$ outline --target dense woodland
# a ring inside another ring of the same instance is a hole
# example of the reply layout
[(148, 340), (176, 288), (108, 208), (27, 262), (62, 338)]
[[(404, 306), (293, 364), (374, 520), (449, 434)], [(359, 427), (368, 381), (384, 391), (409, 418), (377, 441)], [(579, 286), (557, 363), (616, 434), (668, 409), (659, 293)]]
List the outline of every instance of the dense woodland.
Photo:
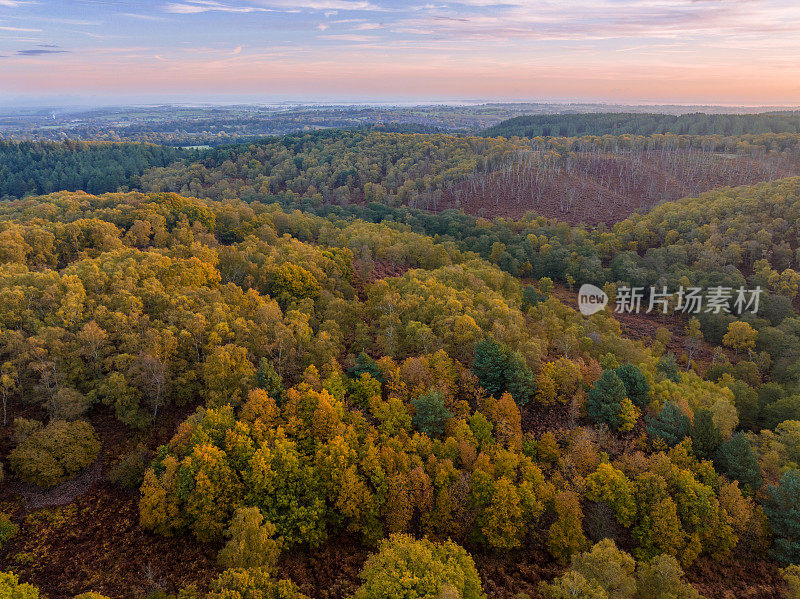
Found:
[[(210, 152), (146, 170), (146, 161), (168, 158), (147, 146), (118, 148), (142, 160), (120, 185), (142, 190), (97, 194), (67, 191), (38, 196), (36, 187), (0, 202), (0, 597), (99, 598), (526, 597), (564, 598), (792, 597), (800, 590), (800, 177), (722, 189), (664, 204), (608, 226), (571, 226), (533, 213), (493, 221), (441, 207), (419, 210), (438, 190), (451, 191), (480, 173), (501, 172), (523, 143), (564, 150), (567, 162), (582, 153), (725, 153), (782, 165), (796, 158), (796, 135), (743, 136), (738, 138), (668, 136), (526, 141), (360, 131), (290, 136)], [(622, 318), (608, 310), (584, 318), (574, 309), (574, 290), (585, 282), (603, 287), (613, 302), (623, 286), (761, 288), (759, 313), (703, 311), (694, 316), (676, 310), (676, 296), (667, 298), (668, 314)], [(125, 157), (114, 146), (75, 146), (74, 176)], [(51, 146), (26, 147), (31, 156), (56, 152)], [(654, 332), (634, 339), (637, 325)]]
[(522, 216), (528, 211), (573, 223), (614, 223), (634, 211), (647, 209), (662, 201), (676, 199), (722, 186), (748, 184), (796, 174), (800, 158), (798, 134), (771, 134), (735, 137), (697, 136), (616, 136), (514, 140), (361, 131), (353, 132), (334, 131), (290, 136), (207, 151), (200, 160), (177, 162), (165, 168), (153, 168), (143, 174), (139, 186), (144, 191), (169, 191), (201, 197), (304, 203), (314, 209), (331, 204), (343, 206), (375, 202), (436, 212), (454, 208), (479, 216)]
[(588, 135), (620, 135), (624, 134), (641, 135), (667, 134), (686, 135), (713, 135), (736, 136), (747, 134), (780, 133), (800, 133), (800, 112), (763, 113), (751, 115), (697, 113), (680, 115), (623, 113), (539, 115), (514, 117), (487, 129), (484, 134), (489, 137), (572, 137)]
[(1, 197), (16, 197), (59, 190), (81, 190), (97, 193), (137, 188), (146, 191), (167, 191), (218, 200), (229, 198), (303, 206), (316, 211), (325, 206), (378, 203), (434, 211), (457, 209), (482, 217), (503, 216), (521, 217), (528, 211), (574, 224), (614, 223), (635, 211), (644, 211), (663, 201), (694, 195), (717, 187), (745, 185), (796, 174), (800, 163), (800, 135), (787, 133), (737, 136), (629, 135), (586, 136), (569, 138), (499, 139), (390, 131), (399, 127), (386, 127), (382, 130), (328, 131), (292, 135), (221, 147), (200, 152), (131, 144), (4, 144), (0, 149), (7, 158), (6, 175), (0, 185)]
[(128, 143), (76, 142), (55, 143), (49, 142), (0, 142), (0, 198), (42, 194), (65, 190), (70, 191), (84, 190), (93, 193), (102, 193), (130, 186), (134, 178), (153, 166), (166, 166), (193, 153), (183, 150), (153, 145)]

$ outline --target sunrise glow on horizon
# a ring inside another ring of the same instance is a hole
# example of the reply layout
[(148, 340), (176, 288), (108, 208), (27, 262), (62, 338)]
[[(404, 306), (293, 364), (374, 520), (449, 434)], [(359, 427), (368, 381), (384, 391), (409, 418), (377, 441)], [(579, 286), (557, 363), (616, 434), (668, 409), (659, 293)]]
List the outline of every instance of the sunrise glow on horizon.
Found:
[(579, 0), (567, 3), (517, 0), (406, 1), (366, 0), (190, 0), (102, 1), (0, 0), (0, 100), (76, 97), (120, 101), (196, 100), (321, 100), (328, 101), (493, 100), (800, 105), (800, 7), (796, 2), (779, 0)]

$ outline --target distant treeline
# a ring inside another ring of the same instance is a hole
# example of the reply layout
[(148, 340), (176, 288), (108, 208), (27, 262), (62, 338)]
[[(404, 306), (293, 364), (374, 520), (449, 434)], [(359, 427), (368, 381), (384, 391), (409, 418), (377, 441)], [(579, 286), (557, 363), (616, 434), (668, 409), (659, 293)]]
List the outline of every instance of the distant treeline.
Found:
[(506, 120), (484, 131), (483, 135), (490, 137), (570, 137), (586, 135), (618, 135), (623, 134), (646, 135), (669, 133), (683, 135), (735, 135), (773, 133), (800, 133), (800, 112), (781, 112), (754, 114), (710, 114), (698, 113), (681, 115), (618, 113), (567, 114), (522, 116)]
[(75, 142), (56, 143), (52, 142), (0, 142), (0, 198), (17, 197), (50, 193), (63, 190), (97, 193), (116, 191), (121, 187), (131, 185), (132, 179), (153, 166), (166, 166), (178, 159), (192, 157), (191, 151), (139, 143)]

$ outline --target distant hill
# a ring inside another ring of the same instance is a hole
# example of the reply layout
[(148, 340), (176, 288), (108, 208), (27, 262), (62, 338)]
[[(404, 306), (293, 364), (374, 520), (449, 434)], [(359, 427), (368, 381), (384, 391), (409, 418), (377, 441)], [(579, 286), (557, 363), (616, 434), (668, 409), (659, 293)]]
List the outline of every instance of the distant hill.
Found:
[(623, 134), (648, 135), (669, 133), (683, 135), (721, 135), (732, 136), (748, 134), (779, 133), (800, 133), (800, 110), (757, 114), (711, 114), (699, 113), (679, 115), (657, 114), (610, 113), (556, 114), (522, 116), (509, 119), (487, 129), (481, 134), (488, 137), (572, 137), (586, 135), (619, 135)]
[(329, 129), (216, 148), (201, 154), (199, 161), (182, 160), (144, 172), (133, 187), (148, 192), (171, 192), (218, 200), (235, 196), (247, 201), (282, 202), (287, 205), (342, 206), (378, 203), (437, 211), (454, 208), (481, 217), (518, 217), (529, 211), (571, 223), (613, 223), (636, 211), (645, 211), (662, 202), (698, 194), (717, 187), (746, 185), (799, 174), (800, 165), (800, 134), (771, 134), (732, 136), (594, 136), (517, 140), (437, 134), (409, 134)]

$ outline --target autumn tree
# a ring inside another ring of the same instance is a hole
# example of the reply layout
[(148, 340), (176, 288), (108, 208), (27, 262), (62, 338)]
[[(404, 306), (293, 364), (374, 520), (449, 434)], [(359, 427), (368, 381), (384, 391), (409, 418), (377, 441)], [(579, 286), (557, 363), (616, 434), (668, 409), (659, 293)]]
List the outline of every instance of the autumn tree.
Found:
[(588, 543), (582, 528), (582, 522), (583, 516), (577, 495), (571, 491), (562, 491), (556, 494), (554, 506), (556, 519), (549, 529), (547, 545), (551, 554), (561, 563), (568, 563), (572, 555), (583, 550)]
[(733, 349), (737, 355), (740, 350), (750, 352), (754, 348), (759, 333), (749, 323), (742, 321), (735, 321), (728, 324), (728, 329), (723, 338), (724, 345)]
[(271, 577), (268, 571), (260, 568), (231, 568), (222, 572), (211, 584), (206, 599), (309, 599), (308, 597), (300, 593), (298, 587), (289, 580), (276, 580)]
[(189, 488), (181, 489), (184, 496), (186, 514), (191, 520), (190, 527), (197, 538), (202, 541), (218, 539), (222, 536), (241, 492), (240, 483), (224, 452), (218, 448), (211, 445), (198, 445), (184, 461), (178, 474), (180, 481)]
[(684, 573), (677, 560), (669, 555), (661, 554), (646, 562), (642, 562), (638, 564), (636, 575), (637, 597), (652, 599), (700, 599), (700, 594), (689, 583), (684, 580)]
[(223, 346), (218, 346), (211, 352), (206, 361), (203, 370), (205, 385), (207, 405), (212, 408), (228, 404), (236, 407), (246, 398), (248, 390), (252, 387), (255, 381), (256, 370), (248, 358), (246, 348), (230, 344)]
[(12, 572), (0, 572), (0, 596), (12, 599), (39, 599), (40, 595), (37, 588), (29, 584), (20, 582), (18, 576)]
[(604, 589), (595, 580), (588, 580), (581, 574), (572, 570), (568, 570), (565, 574), (555, 579), (551, 583), (541, 582), (539, 585), (539, 591), (544, 599), (608, 599), (608, 595)]
[(417, 540), (408, 535), (396, 534), (381, 542), (376, 553), (368, 559), (361, 573), (363, 583), (356, 592), (355, 599), (383, 599), (387, 597), (403, 597), (409, 599), (452, 596), (467, 599), (484, 599), (484, 595), (479, 576), (472, 559), (465, 550), (449, 540), (443, 543), (435, 543), (427, 539)]
[(263, 516), (257, 507), (244, 507), (236, 509), (226, 533), (229, 540), (219, 553), (218, 558), (219, 564), (226, 568), (262, 568), (271, 573), (277, 563), (281, 549), (279, 540), (273, 539), (277, 528), (269, 522), (264, 522)]
[(684, 347), (686, 351), (687, 361), (686, 370), (688, 371), (691, 367), (693, 358), (696, 352), (702, 347), (703, 335), (700, 322), (696, 317), (691, 317), (688, 322), (684, 344)]
[(17, 476), (23, 480), (44, 487), (49, 487), (72, 477), (92, 463), (100, 451), (100, 442), (92, 426), (84, 421), (69, 422), (62, 420), (58, 420), (36, 430), (16, 446), (9, 454), (9, 464)]
[(635, 560), (628, 554), (619, 550), (613, 540), (603, 539), (592, 547), (588, 552), (573, 555), (570, 569), (580, 574), (587, 580), (597, 582), (610, 598), (624, 599), (633, 597), (636, 591), (636, 583), (633, 575), (635, 568)]
[(0, 394), (2, 395), (3, 409), (3, 426), (7, 426), (7, 416), (9, 401), (11, 397), (18, 389), (18, 375), (16, 367), (10, 362), (3, 362), (0, 368)]
[(601, 463), (595, 472), (586, 477), (587, 492), (586, 497), (591, 501), (604, 503), (613, 509), (620, 524), (627, 527), (633, 526), (636, 515), (636, 503), (634, 497), (634, 488), (632, 483), (623, 472), (606, 463)]

